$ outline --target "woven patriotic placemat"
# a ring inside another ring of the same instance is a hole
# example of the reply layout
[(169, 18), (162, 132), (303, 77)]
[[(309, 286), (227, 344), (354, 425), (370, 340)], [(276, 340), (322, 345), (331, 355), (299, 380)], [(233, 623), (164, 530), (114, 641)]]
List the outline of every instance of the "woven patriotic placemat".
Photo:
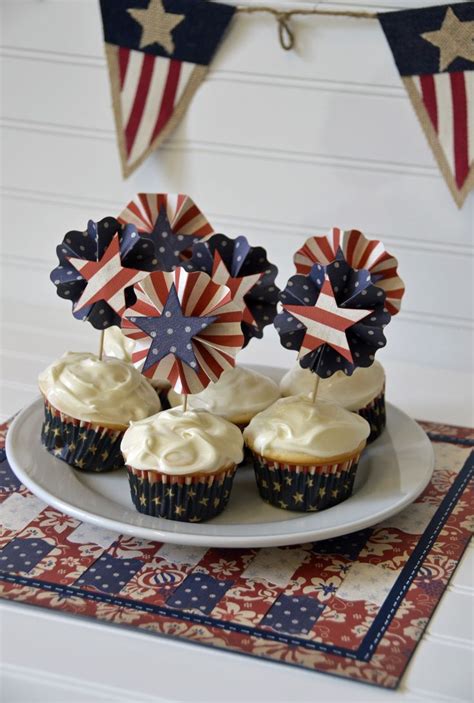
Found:
[(291, 547), (256, 549), (211, 549), (171, 545), (123, 536), (78, 521), (41, 502), (19, 482), (9, 467), (3, 446), (8, 425), (0, 427), (0, 594), (1, 598), (134, 628), (147, 632), (293, 665), (395, 689), (467, 545), (473, 526), (474, 430), (422, 422), (434, 446), (437, 464), (430, 484), (415, 502), (397, 515), (375, 526), (340, 538)]

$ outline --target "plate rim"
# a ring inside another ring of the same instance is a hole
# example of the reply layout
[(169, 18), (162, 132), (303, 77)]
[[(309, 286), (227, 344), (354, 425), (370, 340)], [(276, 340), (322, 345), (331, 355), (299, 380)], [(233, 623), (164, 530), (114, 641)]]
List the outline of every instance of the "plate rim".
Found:
[[(291, 530), (291, 520), (283, 521), (290, 527), (288, 534), (282, 535), (271, 534), (251, 536), (247, 535), (215, 535), (211, 536), (175, 531), (180, 522), (170, 521), (172, 530), (165, 530), (123, 522), (103, 516), (72, 504), (60, 496), (55, 495), (35, 481), (24, 468), (17, 463), (13, 446), (16, 437), (21, 431), (25, 419), (29, 417), (43, 401), (40, 396), (20, 411), (11, 424), (7, 433), (6, 444), (6, 452), (11, 468), (24, 485), (35, 495), (49, 505), (78, 520), (115, 532), (150, 540), (182, 545), (224, 548), (253, 548), (285, 546), (329, 539), (367, 528), (398, 513), (415, 500), (429, 484), (434, 468), (434, 453), (432, 445), (424, 430), (411, 417), (395, 406), (387, 402), (387, 407), (401, 415), (416, 427), (429, 449), (429, 461), (423, 477), (415, 490), (403, 496), (389, 508), (382, 509), (358, 520), (347, 528), (347, 522), (341, 524), (337, 527), (332, 526), (316, 529), (309, 526), (307, 530)], [(310, 519), (316, 512), (301, 517)], [(272, 523), (254, 523), (257, 526)]]

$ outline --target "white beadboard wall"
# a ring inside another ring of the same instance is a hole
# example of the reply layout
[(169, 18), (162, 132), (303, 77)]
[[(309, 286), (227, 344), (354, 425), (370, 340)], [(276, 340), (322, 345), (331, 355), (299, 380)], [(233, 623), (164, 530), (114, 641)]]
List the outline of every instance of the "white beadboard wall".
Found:
[[(98, 336), (90, 327), (72, 319), (67, 302), (57, 298), (48, 274), (55, 263), (55, 247), (68, 229), (82, 229), (88, 219), (117, 213), (136, 191), (179, 191), (191, 194), (216, 228), (231, 235), (246, 234), (252, 243), (262, 243), (280, 268), (279, 284), (283, 285), (292, 269), (291, 254), (308, 236), (335, 226), (360, 228), (369, 236), (380, 236), (398, 257), (407, 289), (403, 309), (387, 330), (389, 344), (380, 357), (390, 362), (415, 362), (449, 371), (470, 371), (472, 348), (473, 196), (458, 211), (438, 170), (401, 83), (380, 27), (374, 21), (322, 18), (294, 20), (298, 51), (284, 52), (279, 48), (275, 23), (268, 16), (237, 17), (185, 119), (166, 145), (125, 182), (121, 177), (102, 40), (98, 0), (2, 0), (2, 74), (2, 244), (0, 261), (2, 282), (1, 395), (0, 416), (7, 416), (34, 395), (37, 372), (66, 349), (95, 348)], [(289, 366), (294, 359), (278, 345), (276, 335), (270, 330), (261, 343), (254, 342), (242, 355), (243, 360)], [(390, 0), (390, 4), (321, 3), (321, 7), (381, 9), (423, 6), (422, 0)]]

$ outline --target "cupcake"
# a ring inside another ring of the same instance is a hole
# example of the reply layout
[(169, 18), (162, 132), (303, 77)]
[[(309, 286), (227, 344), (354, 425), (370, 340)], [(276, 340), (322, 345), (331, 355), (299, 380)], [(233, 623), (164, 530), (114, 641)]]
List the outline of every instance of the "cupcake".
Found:
[(121, 441), (130, 421), (137, 421), (160, 412), (161, 405), (156, 392), (134, 367), (119, 359), (106, 357), (101, 360), (93, 354), (68, 352), (41, 373), (38, 380), (40, 390), (43, 396), (45, 417), (41, 433), (41, 440), (47, 450), (70, 465), (84, 471), (101, 472), (123, 467), (123, 458), (120, 451)]
[(351, 495), (359, 458), (370, 432), (369, 423), (358, 415), (347, 410), (335, 403), (318, 399), (314, 404), (311, 399), (300, 395), (280, 399), (269, 408), (255, 416), (244, 431), (244, 439), (253, 456), (256, 479), (261, 498), (272, 505), (285, 509), (305, 512), (321, 510), (340, 503)]
[[(243, 429), (255, 415), (268, 407), (280, 397), (278, 384), (266, 376), (241, 366), (237, 366), (223, 372), (218, 381), (210, 384), (202, 391), (194, 395), (188, 395), (188, 409), (202, 409), (222, 417)], [(167, 397), (171, 406), (175, 407), (183, 404), (183, 397), (171, 390)]]
[[(111, 326), (104, 331), (104, 340), (103, 351), (106, 356), (117, 358), (132, 365), (132, 353), (135, 346), (134, 340), (127, 337), (122, 333), (119, 327), (115, 326)], [(162, 407), (168, 408), (169, 406), (167, 399), (168, 390), (171, 388), (170, 383), (165, 379), (147, 379), (146, 379), (158, 393)]]
[(243, 440), (241, 432), (235, 425), (220, 417), (201, 410), (188, 410), (183, 412), (181, 408), (173, 408), (143, 420), (131, 423), (122, 440), (121, 448), (128, 471), (132, 499), (137, 510), (148, 515), (189, 522), (200, 522), (218, 515), (225, 507), (229, 499), (236, 467), (243, 458)]
[[(382, 432), (386, 424), (385, 401), (385, 375), (383, 367), (378, 361), (374, 361), (370, 367), (357, 367), (351, 377), (340, 371), (336, 372), (329, 378), (321, 380), (318, 387), (318, 398), (335, 402), (350, 411), (356, 412), (369, 422), (371, 431), (367, 443), (374, 441)], [(282, 397), (302, 394), (311, 395), (314, 384), (314, 375), (310, 370), (302, 368), (298, 363), (284, 375), (280, 383), (280, 389)]]

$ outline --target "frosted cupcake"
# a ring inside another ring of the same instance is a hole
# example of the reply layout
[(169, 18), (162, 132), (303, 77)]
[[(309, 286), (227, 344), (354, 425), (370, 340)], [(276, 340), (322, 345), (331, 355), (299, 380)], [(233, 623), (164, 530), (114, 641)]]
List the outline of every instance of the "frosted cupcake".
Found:
[(130, 421), (140, 420), (160, 411), (161, 405), (157, 394), (140, 373), (128, 363), (115, 358), (104, 358), (100, 360), (93, 354), (68, 352), (41, 373), (38, 380), (40, 390), (43, 396), (45, 417), (41, 433), (41, 441), (48, 451), (72, 466), (84, 471), (101, 472), (123, 467), (123, 460), (120, 450), (120, 443)]
[(188, 410), (184, 412), (179, 408), (174, 408), (130, 425), (123, 438), (121, 448), (128, 471), (132, 498), (137, 511), (153, 516), (188, 522), (200, 522), (214, 517), (224, 509), (229, 499), (236, 467), (243, 458), (243, 440), (241, 432), (236, 426), (222, 418), (204, 411)]
[[(122, 333), (119, 327), (115, 326), (111, 326), (104, 331), (104, 346), (103, 348), (105, 356), (117, 358), (130, 364), (132, 363), (132, 353), (135, 345), (134, 340), (127, 337)], [(162, 407), (169, 407), (167, 400), (167, 394), (171, 384), (165, 379), (146, 379), (153, 387), (159, 395)]]
[(267, 502), (284, 509), (307, 512), (325, 509), (343, 501), (351, 495), (360, 454), (365, 446), (371, 428), (366, 420), (334, 403), (318, 399), (316, 403), (301, 395), (280, 399), (269, 408), (254, 417), (244, 432), (245, 442), (253, 454), (255, 474), (260, 495)]
[[(385, 400), (385, 374), (382, 365), (375, 360), (372, 365), (366, 368), (358, 367), (350, 377), (339, 370), (329, 378), (321, 380), (318, 387), (318, 398), (335, 402), (350, 411), (356, 412), (369, 422), (371, 431), (368, 439), (369, 443), (376, 439), (382, 432), (386, 423)], [(297, 364), (284, 375), (280, 383), (281, 396), (289, 396), (301, 394), (311, 395), (314, 384), (314, 374), (310, 371)]]
[[(243, 429), (255, 415), (268, 407), (280, 397), (280, 392), (276, 382), (264, 375), (240, 366), (225, 371), (216, 383), (209, 384), (204, 390), (197, 394), (188, 396), (188, 408), (195, 409), (202, 409), (222, 417)], [(168, 396), (171, 407), (182, 405), (183, 397), (171, 390)]]

